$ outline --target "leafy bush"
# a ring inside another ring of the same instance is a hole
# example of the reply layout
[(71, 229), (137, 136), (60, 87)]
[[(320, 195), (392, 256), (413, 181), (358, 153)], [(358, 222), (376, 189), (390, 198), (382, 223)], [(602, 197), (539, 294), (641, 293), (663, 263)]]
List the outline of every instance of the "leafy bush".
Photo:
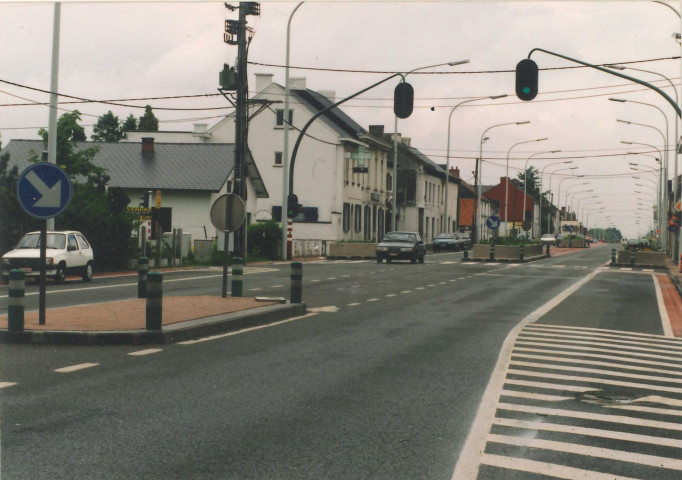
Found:
[(248, 249), (247, 254), (271, 260), (279, 259), (280, 254), (280, 248), (282, 231), (278, 222), (272, 221), (267, 221), (249, 225), (247, 231), (247, 241)]

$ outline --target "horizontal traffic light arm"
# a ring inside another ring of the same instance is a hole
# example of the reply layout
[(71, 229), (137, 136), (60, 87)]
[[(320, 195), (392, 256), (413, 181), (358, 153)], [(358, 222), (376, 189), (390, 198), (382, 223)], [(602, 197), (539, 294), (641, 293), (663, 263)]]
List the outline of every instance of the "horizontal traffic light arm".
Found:
[(609, 74), (623, 78), (647, 87), (655, 91), (665, 98), (674, 108), (677, 113), (678, 117), (682, 118), (682, 111), (675, 101), (670, 98), (667, 94), (657, 87), (639, 79), (602, 67), (585, 62), (560, 54), (539, 48), (534, 48), (528, 53), (528, 58), (530, 58), (534, 51), (539, 51), (568, 60), (588, 67), (596, 69)]

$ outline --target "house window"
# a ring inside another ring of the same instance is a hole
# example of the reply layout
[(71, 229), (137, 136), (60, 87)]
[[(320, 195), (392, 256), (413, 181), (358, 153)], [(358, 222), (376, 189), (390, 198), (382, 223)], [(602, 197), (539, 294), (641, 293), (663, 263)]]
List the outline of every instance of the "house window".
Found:
[(343, 206), (343, 230), (344, 232), (348, 232), (350, 231), (351, 223), (351, 205), (348, 203), (344, 203)]
[(364, 211), (364, 239), (368, 241), (371, 237), (372, 232), (371, 227), (371, 215), (372, 211), (370, 206), (365, 206)]
[(354, 220), (354, 229), (356, 233), (357, 233), (361, 232), (362, 228), (362, 206), (360, 205), (355, 205)]
[(281, 152), (275, 152), (274, 165), (275, 166), (282, 166), (283, 158), (283, 153)]
[[(276, 110), (276, 124), (279, 128), (280, 127), (284, 125), (284, 110)], [(289, 109), (289, 125), (293, 125), (293, 110)]]

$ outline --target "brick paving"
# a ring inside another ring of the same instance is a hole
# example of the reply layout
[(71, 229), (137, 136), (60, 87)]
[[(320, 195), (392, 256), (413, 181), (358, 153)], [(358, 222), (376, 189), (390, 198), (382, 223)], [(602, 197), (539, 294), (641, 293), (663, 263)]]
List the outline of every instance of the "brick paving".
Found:
[[(145, 329), (146, 319), (146, 299), (130, 299), (125, 300), (59, 308), (47, 308), (45, 314), (45, 325), (39, 325), (38, 310), (25, 312), (25, 330), (96, 331), (112, 331)], [(228, 298), (209, 296), (182, 296), (180, 297), (164, 297), (162, 324), (166, 325), (201, 318), (271, 305), (275, 303), (259, 301), (252, 297)], [(0, 320), (0, 329), (7, 329), (7, 315), (1, 315)]]

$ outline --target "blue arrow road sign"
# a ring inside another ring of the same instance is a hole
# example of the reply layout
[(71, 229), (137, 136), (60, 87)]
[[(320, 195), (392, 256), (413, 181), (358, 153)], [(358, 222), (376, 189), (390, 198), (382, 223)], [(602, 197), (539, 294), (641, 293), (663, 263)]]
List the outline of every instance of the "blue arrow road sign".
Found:
[(494, 230), (498, 229), (500, 225), (500, 221), (499, 217), (495, 216), (490, 216), (486, 218), (486, 226), (490, 229)]
[(24, 170), (18, 180), (17, 192), (19, 201), (22, 207), (29, 215), (41, 219), (48, 219), (56, 216), (67, 206), (71, 199), (72, 192), (71, 183), (67, 175), (61, 168), (54, 164), (43, 162), (33, 164)]

